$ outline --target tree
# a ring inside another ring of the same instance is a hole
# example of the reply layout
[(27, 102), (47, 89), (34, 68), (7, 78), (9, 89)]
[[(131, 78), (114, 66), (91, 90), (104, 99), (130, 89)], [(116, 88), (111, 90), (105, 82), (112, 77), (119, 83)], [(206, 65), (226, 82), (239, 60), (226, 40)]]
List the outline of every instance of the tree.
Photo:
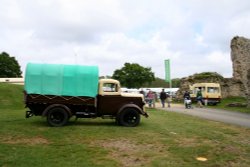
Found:
[(130, 64), (131, 63), (125, 63), (123, 68), (115, 70), (113, 75), (112, 78), (119, 80), (122, 86), (124, 86), (128, 88), (140, 88), (143, 84), (148, 83), (150, 83), (155, 80), (155, 78), (154, 74), (151, 70), (151, 68), (147, 68), (143, 67), (138, 64), (134, 63)]
[(0, 55), (0, 77), (4, 78), (5, 77), (10, 77), (8, 78), (15, 77), (21, 77), (22, 71), (21, 73), (20, 66), (15, 58), (16, 57), (10, 57), (6, 52), (2, 52)]

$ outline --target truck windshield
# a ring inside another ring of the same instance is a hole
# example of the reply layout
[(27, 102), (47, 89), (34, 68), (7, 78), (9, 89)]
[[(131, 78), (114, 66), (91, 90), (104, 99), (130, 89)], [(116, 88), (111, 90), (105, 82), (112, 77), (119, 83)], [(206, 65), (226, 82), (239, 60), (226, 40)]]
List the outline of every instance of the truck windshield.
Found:
[(117, 84), (111, 83), (104, 83), (103, 86), (103, 92), (118, 92), (118, 88)]

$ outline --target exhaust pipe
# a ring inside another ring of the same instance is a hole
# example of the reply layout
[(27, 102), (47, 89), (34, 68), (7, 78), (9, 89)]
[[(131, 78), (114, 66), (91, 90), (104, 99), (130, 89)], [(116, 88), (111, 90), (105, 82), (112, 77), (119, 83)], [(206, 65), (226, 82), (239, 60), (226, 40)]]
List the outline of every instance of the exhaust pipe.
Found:
[(33, 115), (34, 114), (30, 111), (26, 111), (26, 118), (32, 117)]

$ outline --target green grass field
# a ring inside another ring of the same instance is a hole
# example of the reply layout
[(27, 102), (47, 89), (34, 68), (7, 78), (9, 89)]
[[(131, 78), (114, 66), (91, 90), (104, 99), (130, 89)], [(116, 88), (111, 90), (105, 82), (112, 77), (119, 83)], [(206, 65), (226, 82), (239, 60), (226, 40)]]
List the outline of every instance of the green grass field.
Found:
[[(32, 117), (28, 119), (24, 118), (25, 111), (23, 103), (22, 86), (4, 84), (0, 84), (0, 166), (9, 167), (16, 166), (20, 167), (35, 166), (58, 166), (111, 167), (132, 167), (136, 166), (157, 167), (207, 166), (211, 167), (216, 166), (222, 166), (245, 167), (250, 166), (250, 129), (225, 124), (201, 119), (176, 113), (156, 110), (148, 110), (150, 117), (147, 119), (142, 117), (142, 122), (138, 127), (132, 128), (117, 126), (113, 120), (107, 119), (80, 119), (76, 122), (72, 119), (68, 126), (57, 128), (47, 126), (46, 120), (40, 117)], [(198, 157), (206, 158), (206, 161), (197, 161)]]

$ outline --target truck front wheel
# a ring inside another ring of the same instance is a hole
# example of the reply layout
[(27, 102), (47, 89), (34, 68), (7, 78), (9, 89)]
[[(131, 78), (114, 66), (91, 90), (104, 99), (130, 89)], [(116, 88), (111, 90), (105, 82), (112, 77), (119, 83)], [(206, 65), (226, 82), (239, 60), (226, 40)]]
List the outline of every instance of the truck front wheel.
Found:
[(138, 125), (140, 122), (140, 115), (138, 111), (136, 109), (132, 108), (126, 108), (122, 110), (117, 116), (117, 121), (119, 125), (130, 127), (134, 127)]
[(55, 107), (51, 109), (50, 109), (47, 114), (47, 121), (50, 126), (61, 127), (59, 126), (63, 126), (68, 123), (69, 116), (66, 110), (60, 107)]

